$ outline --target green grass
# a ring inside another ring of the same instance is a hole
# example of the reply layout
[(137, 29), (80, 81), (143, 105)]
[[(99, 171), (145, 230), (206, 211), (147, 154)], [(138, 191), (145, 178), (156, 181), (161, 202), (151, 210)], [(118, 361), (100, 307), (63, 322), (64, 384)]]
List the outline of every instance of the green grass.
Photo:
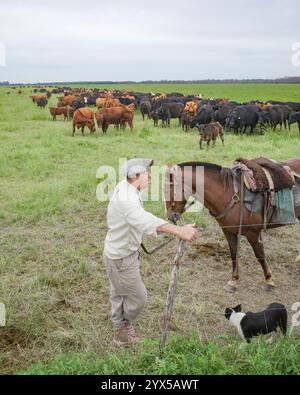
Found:
[[(191, 159), (208, 161), (228, 165), (238, 156), (255, 156), (267, 153), (277, 159), (283, 159), (290, 156), (297, 156), (299, 136), (294, 126), (292, 133), (286, 131), (253, 136), (238, 137), (231, 135), (226, 136), (226, 148), (219, 147), (213, 151), (198, 151), (198, 132), (185, 134), (177, 127), (177, 120), (172, 120), (172, 129), (154, 128), (151, 120), (142, 121), (140, 115), (136, 115), (135, 132), (115, 132), (110, 128), (107, 135), (88, 135), (83, 139), (78, 131), (74, 139), (70, 139), (71, 129), (70, 123), (60, 121), (52, 122), (48, 109), (44, 110), (39, 109), (30, 102), (29, 93), (21, 95), (5, 95), (6, 88), (2, 88), (0, 102), (0, 114), (2, 114), (0, 124), (1, 139), (0, 156), (0, 172), (2, 191), (0, 205), (0, 214), (5, 224), (30, 224), (61, 216), (64, 211), (71, 215), (80, 212), (83, 206), (90, 204), (95, 211), (98, 205), (94, 195), (96, 181), (95, 174), (98, 167), (103, 164), (117, 167), (119, 157), (142, 156), (154, 156), (158, 164), (163, 165), (169, 162), (177, 162)], [(181, 91), (185, 93), (199, 92), (198, 88), (205, 88), (204, 94), (210, 94), (244, 100), (256, 97), (274, 97), (286, 100), (300, 100), (300, 96), (293, 85), (207, 85), (200, 86), (188, 85), (171, 86), (165, 85), (152, 86), (133, 86), (137, 89), (160, 91)], [(57, 103), (54, 96), (50, 104)]]
[[(33, 105), (29, 97), (32, 91), (27, 88), (21, 96), (15, 93), (5, 94), (10, 88), (0, 88), (0, 301), (5, 303), (7, 311), (7, 328), (0, 328), (0, 367), (5, 374), (25, 368), (31, 363), (42, 361), (47, 363), (32, 366), (28, 371), (71, 372), (95, 373), (97, 369), (106, 373), (135, 371), (146, 372), (208, 371), (201, 353), (218, 362), (209, 372), (254, 372), (257, 355), (262, 355), (259, 365), (266, 358), (267, 371), (287, 373), (291, 364), (293, 373), (297, 371), (291, 361), (299, 362), (298, 357), (288, 350), (298, 349), (297, 341), (276, 344), (278, 358), (273, 361), (267, 354), (268, 346), (249, 346), (240, 358), (234, 342), (229, 338), (220, 349), (213, 343), (213, 335), (227, 332), (227, 323), (218, 318), (205, 329), (211, 334), (211, 342), (203, 343), (189, 337), (197, 325), (193, 317), (202, 318), (202, 312), (217, 305), (221, 310), (227, 302), (223, 294), (212, 292), (212, 287), (220, 287), (229, 279), (230, 269), (229, 258), (222, 258), (222, 265), (214, 258), (201, 257), (202, 262), (199, 266), (192, 256), (197, 256), (197, 251), (191, 251), (190, 266), (182, 271), (174, 316), (180, 322), (185, 337), (175, 340), (166, 358), (159, 362), (154, 357), (156, 347), (150, 340), (132, 353), (116, 354), (112, 348), (108, 282), (102, 266), (102, 252), (105, 233), (98, 228), (106, 226), (106, 203), (96, 200), (96, 171), (100, 165), (110, 165), (117, 169), (119, 158), (139, 156), (154, 158), (159, 165), (195, 160), (212, 162), (228, 166), (239, 156), (251, 158), (262, 155), (277, 159), (299, 156), (300, 138), (296, 125), (289, 131), (266, 131), (265, 135), (241, 136), (226, 134), (224, 148), (219, 140), (215, 149), (199, 151), (197, 132), (184, 133), (178, 126), (178, 120), (172, 120), (170, 128), (154, 127), (150, 119), (143, 122), (139, 112), (135, 114), (134, 131), (115, 131), (111, 126), (105, 136), (101, 132), (83, 137), (79, 131), (71, 138), (71, 123), (61, 121), (53, 122), (48, 109), (42, 110)], [(242, 101), (257, 98), (262, 100), (275, 99), (300, 101), (298, 85), (133, 85), (134, 90), (163, 92), (176, 91), (223, 97)], [(157, 317), (161, 315), (168, 286), (171, 259), (175, 246), (155, 257), (144, 257), (142, 273), (149, 291), (149, 305), (137, 322), (138, 329), (145, 338), (156, 339), (161, 331)], [(195, 222), (202, 227), (202, 240), (215, 243), (218, 249), (227, 249), (219, 229), (206, 213), (200, 216), (188, 213), (185, 220)], [(159, 216), (165, 215), (162, 201), (145, 203), (147, 209)], [(262, 304), (266, 301), (254, 289), (244, 293), (243, 298)], [(286, 253), (271, 250), (271, 258), (277, 262), (279, 256), (285, 263)], [(290, 233), (288, 229), (282, 240), (294, 251)], [(254, 259), (249, 253), (243, 257), (250, 269)], [(280, 366), (282, 354), (287, 362), (285, 367)], [(278, 296), (285, 298), (286, 292), (281, 288)], [(200, 300), (198, 293), (203, 287), (204, 297)], [(50, 105), (56, 104), (56, 97), (51, 97)], [(193, 346), (200, 352), (192, 356)], [(234, 369), (230, 363), (235, 357)], [(203, 278), (205, 283), (198, 285)]]
[(116, 375), (212, 375), (300, 375), (300, 342), (286, 338), (279, 338), (271, 345), (267, 343), (265, 339), (254, 339), (250, 345), (237, 341), (233, 341), (227, 337), (220, 338), (217, 342), (205, 342), (199, 338), (196, 332), (189, 337), (176, 336), (171, 339), (162, 356), (159, 356), (157, 341), (146, 341), (132, 350), (126, 349), (108, 354), (102, 357), (89, 350), (79, 353), (60, 356), (46, 363), (37, 363), (18, 373), (24, 375)]
[(96, 87), (100, 89), (115, 89), (142, 92), (166, 93), (179, 92), (187, 95), (188, 94), (198, 95), (200, 93), (205, 97), (214, 97), (223, 98), (225, 97), (235, 101), (244, 102), (254, 100), (258, 100), (265, 101), (269, 100), (288, 101), (293, 101), (300, 102), (300, 93), (299, 86), (294, 84), (240, 84), (235, 84), (140, 84), (124, 85), (120, 84), (104, 85), (92, 85), (92, 87)]

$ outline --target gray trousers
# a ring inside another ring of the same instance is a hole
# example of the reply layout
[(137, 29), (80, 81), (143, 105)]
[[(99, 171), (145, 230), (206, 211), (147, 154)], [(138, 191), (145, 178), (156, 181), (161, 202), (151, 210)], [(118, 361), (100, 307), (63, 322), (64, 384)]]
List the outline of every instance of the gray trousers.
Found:
[(118, 329), (124, 325), (127, 322), (133, 321), (142, 311), (147, 301), (147, 291), (141, 278), (139, 252), (137, 251), (124, 259), (112, 260), (103, 253), (103, 259), (107, 274), (110, 281), (110, 296), (112, 319), (114, 329)]

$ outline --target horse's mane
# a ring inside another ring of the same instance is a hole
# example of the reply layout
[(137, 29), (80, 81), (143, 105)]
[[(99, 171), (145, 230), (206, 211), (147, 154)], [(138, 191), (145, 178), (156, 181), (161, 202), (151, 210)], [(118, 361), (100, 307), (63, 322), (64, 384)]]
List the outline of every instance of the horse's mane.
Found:
[(226, 168), (216, 164), (211, 163), (199, 162), (196, 161), (192, 162), (186, 162), (176, 165), (182, 168), (186, 166), (193, 167), (203, 167), (207, 169), (213, 170), (219, 173), (220, 177), (223, 182), (224, 189), (226, 189), (227, 188), (229, 184), (229, 180), (233, 179), (232, 178), (231, 168)]
[(178, 164), (177, 166), (182, 167), (188, 166), (191, 167), (206, 167), (204, 168), (215, 170), (221, 172), (222, 168), (221, 166), (211, 163), (199, 162), (193, 161), (195, 162), (187, 162)]

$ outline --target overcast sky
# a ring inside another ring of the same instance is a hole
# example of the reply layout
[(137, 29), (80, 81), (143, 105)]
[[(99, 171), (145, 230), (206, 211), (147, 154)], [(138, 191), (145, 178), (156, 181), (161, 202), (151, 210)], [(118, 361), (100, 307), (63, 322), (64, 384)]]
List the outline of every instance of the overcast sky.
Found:
[(296, 67), (292, 64), (292, 44), (300, 41), (300, 9), (299, 0), (180, 0), (85, 0), (23, 0), (0, 0), (0, 52), (3, 44), (6, 50), (6, 66), (0, 66), (0, 81), (7, 80), (11, 82), (31, 82), (107, 80), (139, 80), (230, 78), (270, 78), (300, 75), (300, 66)]

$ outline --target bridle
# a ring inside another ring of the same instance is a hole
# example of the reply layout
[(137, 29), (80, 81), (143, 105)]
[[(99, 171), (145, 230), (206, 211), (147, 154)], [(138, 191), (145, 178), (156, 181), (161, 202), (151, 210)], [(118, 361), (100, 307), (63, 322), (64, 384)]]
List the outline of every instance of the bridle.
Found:
[[(147, 255), (151, 255), (158, 251), (175, 240), (177, 238), (174, 236), (160, 245), (155, 248), (151, 251), (147, 251), (149, 250), (145, 247), (144, 243), (141, 243), (141, 247), (143, 250)], [(186, 203), (186, 204), (182, 212), (182, 213), (186, 212), (189, 208), (195, 204), (196, 200), (195, 198), (192, 202)], [(177, 172), (174, 166), (173, 168), (174, 172), (171, 173), (174, 177), (175, 180), (177, 179)], [(176, 181), (173, 181), (168, 184), (168, 186), (174, 186), (174, 192), (175, 190)], [(177, 223), (177, 222), (174, 217), (172, 220), (172, 221), (175, 226)], [(165, 184), (166, 186), (166, 181)]]
[[(196, 203), (196, 199), (192, 191), (187, 189), (191, 189), (188, 187), (182, 182), (183, 188), (181, 192), (182, 193), (186, 200), (186, 203), (181, 213), (179, 214), (183, 214), (185, 212)], [(173, 203), (173, 205), (176, 200), (175, 192), (178, 187), (178, 179), (177, 166), (173, 166), (171, 171), (169, 169), (169, 174), (173, 176), (173, 180), (168, 183), (165, 180), (165, 185), (172, 186), (174, 192)], [(191, 196), (193, 196), (194, 200), (190, 202), (188, 202), (188, 201)], [(187, 194), (188, 195), (190, 196), (186, 199), (186, 198)]]
[[(231, 171), (232, 176), (233, 180), (233, 195), (230, 202), (223, 211), (219, 214), (215, 214), (211, 212), (210, 213), (217, 221), (225, 217), (237, 203), (241, 203), (238, 229), (237, 242), (236, 261), (238, 261), (240, 250), (240, 242), (242, 233), (243, 213), (243, 202), (244, 198), (243, 179), (243, 170), (239, 164), (236, 164)], [(172, 171), (174, 182), (169, 184), (174, 186), (174, 196), (175, 194), (176, 180), (177, 172), (174, 166)], [(192, 203), (186, 204), (184, 208), (182, 214), (186, 211), (195, 203), (196, 199)], [(239, 190), (238, 173), (240, 177), (240, 196), (239, 194)], [(174, 198), (175, 201), (175, 195)]]

